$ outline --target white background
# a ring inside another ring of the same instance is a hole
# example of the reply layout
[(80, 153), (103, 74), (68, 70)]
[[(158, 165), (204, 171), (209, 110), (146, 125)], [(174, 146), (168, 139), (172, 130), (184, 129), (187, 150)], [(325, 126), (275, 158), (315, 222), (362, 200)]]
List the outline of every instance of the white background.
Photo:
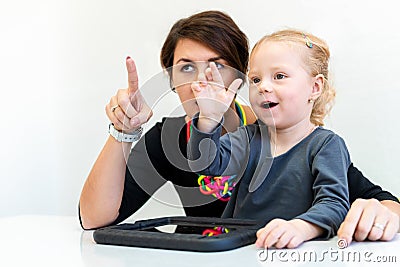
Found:
[[(42, 0), (32, 1), (26, 0), (0, 1), (0, 124), (0, 216), (9, 216), (22, 214), (45, 214), (72, 215), (76, 214), (79, 195), (85, 179), (107, 137), (108, 121), (104, 111), (104, 106), (117, 89), (126, 87), (125, 57), (129, 55), (135, 59), (139, 72), (141, 85), (160, 72), (159, 55), (162, 44), (172, 24), (177, 20), (202, 10), (217, 9), (228, 13), (248, 36), (252, 45), (265, 34), (287, 27), (293, 27), (314, 33), (327, 41), (330, 46), (332, 55), (331, 67), (338, 93), (335, 107), (326, 124), (346, 140), (353, 162), (372, 180), (400, 197), (399, 171), (398, 173), (400, 144), (397, 137), (400, 129), (398, 121), (400, 93), (399, 71), (400, 21), (395, 1), (382, 0), (378, 1), (324, 1), (320, 0), (286, 1), (174, 1), (156, 1)], [(164, 115), (168, 115), (178, 102), (177, 97), (170, 94), (163, 105), (158, 105), (150, 126)], [(147, 98), (154, 100), (165, 91), (156, 88), (143, 92)], [(154, 209), (164, 209), (159, 205)]]

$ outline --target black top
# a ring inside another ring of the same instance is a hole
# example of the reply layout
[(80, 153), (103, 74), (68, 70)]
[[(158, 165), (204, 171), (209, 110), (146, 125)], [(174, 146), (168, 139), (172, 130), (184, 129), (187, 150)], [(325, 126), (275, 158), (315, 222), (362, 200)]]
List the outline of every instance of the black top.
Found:
[(349, 194), (349, 198), (350, 204), (354, 202), (357, 198), (369, 199), (374, 198), (380, 201), (387, 200), (391, 200), (399, 203), (399, 200), (393, 195), (390, 192), (382, 190), (380, 186), (374, 184), (364, 176), (360, 170), (358, 170), (352, 163), (349, 167), (347, 175), (348, 177)]
[[(164, 118), (149, 130), (138, 142), (133, 148), (129, 157), (126, 172), (124, 190), (121, 205), (119, 211), (119, 215), (111, 225), (119, 223), (123, 221), (130, 216), (145, 204), (159, 187), (160, 187), (167, 181), (171, 181), (174, 185), (181, 199), (185, 212), (187, 216), (216, 217), (220, 217), (227, 203), (219, 200), (212, 196), (206, 196), (200, 193), (197, 181), (199, 176), (191, 172), (186, 160), (186, 147), (187, 143), (186, 136), (186, 123), (184, 117), (178, 117), (176, 118)], [(385, 200), (389, 200), (398, 201), (398, 199), (388, 192), (383, 191), (381, 187), (372, 183), (355, 167), (351, 164), (348, 170), (349, 199), (351, 204), (356, 198), (362, 198), (367, 199), (374, 198), (380, 201)]]
[(191, 171), (187, 162), (187, 157), (186, 122), (183, 116), (176, 118), (165, 118), (150, 129), (140, 141), (136, 144), (132, 150), (128, 160), (123, 197), (118, 217), (114, 223), (119, 223), (131, 215), (141, 207), (165, 182), (171, 181), (178, 193), (187, 216), (206, 217), (220, 217), (227, 203), (212, 196), (202, 194), (199, 189), (198, 180), (199, 176)]

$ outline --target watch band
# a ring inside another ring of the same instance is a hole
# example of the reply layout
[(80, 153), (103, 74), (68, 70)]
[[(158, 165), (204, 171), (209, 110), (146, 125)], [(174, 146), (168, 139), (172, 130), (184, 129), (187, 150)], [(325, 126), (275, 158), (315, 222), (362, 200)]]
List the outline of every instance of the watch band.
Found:
[(134, 142), (139, 140), (143, 131), (143, 129), (144, 128), (140, 127), (134, 131), (130, 134), (126, 134), (122, 132), (117, 130), (114, 126), (113, 123), (110, 123), (109, 126), (109, 134), (113, 137), (119, 142)]

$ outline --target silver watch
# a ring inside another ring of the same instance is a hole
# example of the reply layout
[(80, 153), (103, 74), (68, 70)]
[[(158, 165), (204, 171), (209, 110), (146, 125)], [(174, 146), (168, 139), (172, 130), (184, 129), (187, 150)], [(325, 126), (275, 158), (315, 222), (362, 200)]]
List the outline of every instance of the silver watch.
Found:
[(134, 131), (130, 134), (126, 134), (122, 132), (117, 130), (114, 126), (113, 123), (110, 123), (109, 126), (109, 134), (113, 137), (119, 142), (134, 142), (140, 139), (143, 129), (144, 128), (140, 127)]

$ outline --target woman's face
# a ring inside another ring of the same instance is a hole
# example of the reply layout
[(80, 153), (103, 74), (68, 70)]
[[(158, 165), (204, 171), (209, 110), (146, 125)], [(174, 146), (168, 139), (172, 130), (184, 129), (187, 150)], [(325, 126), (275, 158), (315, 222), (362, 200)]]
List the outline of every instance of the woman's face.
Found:
[(199, 111), (197, 103), (191, 88), (191, 83), (198, 80), (199, 74), (203, 75), (208, 67), (210, 62), (215, 62), (223, 78), (225, 87), (228, 87), (237, 76), (237, 71), (227, 65), (227, 63), (220, 55), (201, 43), (188, 39), (180, 39), (177, 44), (174, 53), (173, 65), (171, 73), (171, 78), (172, 84), (178, 94), (186, 114), (191, 118)]

